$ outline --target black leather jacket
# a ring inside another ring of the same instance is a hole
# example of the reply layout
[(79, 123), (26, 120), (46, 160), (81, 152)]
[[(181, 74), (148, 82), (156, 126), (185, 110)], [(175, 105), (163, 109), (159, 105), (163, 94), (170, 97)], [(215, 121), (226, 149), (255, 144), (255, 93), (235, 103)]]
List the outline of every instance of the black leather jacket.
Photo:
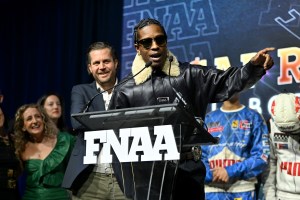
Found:
[(235, 93), (249, 88), (255, 84), (265, 73), (264, 67), (255, 66), (249, 63), (242, 67), (231, 67), (226, 71), (219, 70), (211, 67), (190, 65), (189, 63), (180, 63), (180, 75), (176, 77), (166, 75), (163, 71), (153, 71), (149, 79), (142, 84), (136, 85), (133, 78), (115, 90), (113, 99), (112, 100), (111, 108), (117, 109), (124, 108), (154, 105), (160, 104), (156, 98), (169, 97), (169, 103), (172, 103), (176, 97), (174, 91), (172, 90), (172, 86), (179, 92), (180, 92), (189, 105), (193, 107), (194, 115), (204, 119), (207, 107), (209, 103), (223, 102), (233, 95)]
[[(171, 103), (175, 101), (176, 96), (172, 88), (173, 87), (180, 93), (185, 100), (192, 108), (193, 114), (204, 119), (207, 107), (209, 103), (221, 102), (226, 100), (235, 93), (251, 87), (266, 73), (262, 66), (255, 66), (249, 63), (242, 67), (232, 67), (225, 71), (219, 70), (212, 67), (197, 66), (186, 63), (179, 63), (178, 68), (179, 70), (176, 76), (169, 76), (166, 70), (151, 70), (151, 73), (146, 75), (142, 82), (137, 84), (135, 79), (129, 79), (126, 83), (115, 89), (111, 102), (110, 108), (115, 109), (155, 105), (162, 103)], [(204, 185), (205, 169), (201, 162), (182, 162), (178, 165), (167, 162), (150, 162), (118, 163), (115, 159), (114, 170), (120, 186), (125, 193), (127, 197), (135, 199), (159, 199), (160, 194), (162, 199), (181, 199), (179, 191), (185, 195), (183, 199), (204, 199)], [(189, 191), (199, 191), (198, 194), (192, 194), (187, 198)], [(188, 175), (192, 179), (185, 179)], [(160, 187), (162, 182), (164, 182), (163, 187)], [(180, 170), (182, 175), (178, 176)], [(188, 189), (183, 189), (185, 185)], [(183, 183), (179, 182), (184, 179)], [(149, 180), (151, 176), (152, 181)]]

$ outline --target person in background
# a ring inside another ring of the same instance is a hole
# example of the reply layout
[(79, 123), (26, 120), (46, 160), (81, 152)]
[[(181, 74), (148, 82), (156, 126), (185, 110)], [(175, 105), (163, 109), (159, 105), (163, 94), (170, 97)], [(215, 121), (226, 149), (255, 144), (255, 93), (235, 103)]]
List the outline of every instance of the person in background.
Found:
[(271, 107), (270, 132), (269, 138), (270, 140), (270, 161), (266, 180), (263, 188), (264, 194), (266, 200), (300, 200), (300, 186), (299, 188), (300, 180), (300, 97), (292, 93), (280, 93), (275, 97)]
[[(181, 95), (189, 106), (192, 115), (196, 117), (204, 119), (206, 110), (209, 103), (220, 102), (228, 99), (235, 93), (249, 88), (259, 81), (262, 76), (273, 66), (273, 61), (268, 52), (274, 50), (274, 48), (266, 48), (259, 51), (244, 67), (231, 67), (225, 71), (219, 70), (214, 67), (194, 66), (187, 62), (179, 62), (176, 57), (167, 47), (167, 35), (165, 30), (161, 23), (155, 19), (147, 18), (149, 19), (143, 19), (134, 27), (133, 34), (134, 46), (137, 53), (134, 59), (129, 77), (135, 74), (144, 68), (147, 64), (151, 62), (151, 67), (145, 68), (142, 72), (119, 87), (115, 89), (110, 109), (116, 109), (156, 105), (163, 103), (173, 103), (177, 96), (173, 90), (174, 87)], [(169, 163), (166, 169), (164, 164), (160, 165), (156, 162), (122, 163), (115, 165), (114, 170), (120, 185), (128, 198), (133, 198), (146, 199), (147, 195), (151, 195), (150, 199), (204, 199), (204, 189), (205, 167), (201, 161), (192, 156), (183, 156), (178, 165)], [(151, 189), (149, 189), (148, 175), (155, 169), (155, 174), (161, 174), (165, 171), (167, 172), (175, 170), (177, 172), (175, 178), (171, 177), (163, 176), (156, 178), (166, 178), (161, 180), (152, 180), (161, 182), (164, 187), (173, 187), (173, 193), (161, 189), (160, 185), (151, 185)], [(135, 164), (135, 169), (139, 170), (141, 175), (139, 179), (144, 181), (136, 188), (132, 164)], [(192, 155), (192, 148), (181, 149), (181, 155)], [(182, 138), (187, 139), (193, 137), (193, 131), (187, 131), (183, 133)], [(199, 145), (194, 141), (195, 145)]]
[(20, 172), (19, 162), (15, 154), (14, 144), (14, 140), (13, 135), (8, 132), (8, 126), (6, 120), (6, 118), (2, 109), (0, 105), (0, 195), (1, 197), (5, 197), (10, 200), (17, 200), (20, 198), (18, 188), (17, 182), (17, 178)]
[(24, 170), (27, 176), (24, 195), (22, 197), (23, 200), (48, 199), (57, 200), (70, 199), (70, 196), (67, 190), (61, 187), (61, 185), (66, 166), (75, 141), (75, 137), (68, 133), (59, 131), (57, 127), (40, 106), (36, 104), (25, 104), (18, 109), (15, 115), (15, 121), (14, 125), (15, 135), (15, 150), (17, 157), (20, 161), (22, 170)]
[(255, 185), (257, 181), (256, 177), (260, 175), (267, 167), (269, 154), (268, 135), (268, 127), (263, 117), (258, 112), (247, 107), (240, 103), (240, 94), (236, 94), (228, 100), (223, 102), (221, 108), (206, 114), (205, 121), (209, 132), (215, 137), (219, 137), (219, 143), (215, 145), (202, 145), (202, 160), (206, 168), (205, 185), (205, 194), (206, 200), (242, 199), (252, 200), (256, 200)]
[[(99, 161), (102, 154), (101, 150), (98, 159), (98, 165), (90, 164), (91, 165), (83, 164), (83, 157), (85, 156), (86, 148), (86, 144), (84, 140), (84, 132), (86, 129), (78, 122), (74, 119), (71, 119), (72, 125), (75, 131), (79, 132), (77, 140), (64, 177), (63, 187), (70, 189), (73, 193), (73, 199), (90, 200), (96, 199), (119, 200), (126, 199), (117, 182), (112, 168), (110, 164), (101, 164)], [(117, 75), (118, 63), (119, 63), (115, 49), (109, 44), (105, 42), (95, 42), (88, 47), (87, 54), (87, 71), (94, 79), (93, 83), (75, 85), (72, 89), (71, 96), (71, 114), (78, 113), (85, 111), (102, 111), (107, 109), (109, 104), (112, 93), (112, 89), (117, 82)], [(90, 102), (95, 95), (97, 96)], [(88, 102), (91, 103), (88, 108)]]
[(39, 99), (38, 98), (37, 104), (43, 107), (50, 118), (56, 125), (57, 126), (59, 130), (71, 132), (68, 127), (65, 120), (64, 106), (64, 102), (62, 98), (62, 97), (55, 93), (50, 93), (46, 94)]
[[(6, 130), (10, 135), (12, 137), (14, 136), (14, 132), (13, 128), (14, 124), (14, 118), (8, 117), (6, 114), (5, 118), (5, 122)], [(3, 104), (4, 98), (4, 93), (3, 95), (1, 88), (0, 91), (0, 105), (3, 105), (2, 102)], [(2, 107), (3, 110), (3, 106)]]

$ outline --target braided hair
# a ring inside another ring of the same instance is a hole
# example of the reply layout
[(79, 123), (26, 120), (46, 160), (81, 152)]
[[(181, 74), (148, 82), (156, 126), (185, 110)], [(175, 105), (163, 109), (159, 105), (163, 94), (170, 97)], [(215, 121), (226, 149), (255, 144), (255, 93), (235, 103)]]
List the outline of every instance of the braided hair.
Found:
[(167, 40), (167, 35), (165, 30), (163, 26), (158, 20), (150, 18), (146, 18), (148, 19), (142, 19), (134, 28), (133, 36), (134, 38), (134, 44), (137, 44), (138, 42), (138, 38), (137, 31), (142, 28), (151, 24), (155, 24), (159, 26), (162, 30)]

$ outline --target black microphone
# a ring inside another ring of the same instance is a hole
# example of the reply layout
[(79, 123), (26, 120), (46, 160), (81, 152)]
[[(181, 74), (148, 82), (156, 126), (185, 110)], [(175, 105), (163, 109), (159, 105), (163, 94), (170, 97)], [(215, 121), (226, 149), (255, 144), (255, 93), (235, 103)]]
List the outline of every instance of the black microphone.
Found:
[[(173, 86), (170, 80), (170, 74), (171, 64), (173, 60), (173, 56), (169, 56), (169, 61), (170, 65), (169, 70), (169, 82), (177, 98), (183, 105), (183, 107), (189, 115), (188, 116), (191, 121), (200, 132), (201, 133), (205, 133), (205, 136), (211, 143), (216, 144), (220, 141), (219, 140), (218, 138), (214, 138), (203, 126), (205, 125), (206, 128), (206, 125), (204, 121), (203, 121), (201, 117), (197, 117), (197, 118), (194, 116), (193, 111), (191, 107), (185, 100), (180, 92), (177, 91)], [(176, 80), (175, 81), (177, 84)], [(195, 134), (194, 136), (196, 136)]]
[(188, 110), (189, 110), (189, 106), (185, 100), (182, 96), (182, 94), (175, 89), (172, 85), (170, 80), (170, 76), (171, 64), (173, 60), (173, 56), (169, 56), (168, 60), (169, 60), (170, 65), (169, 70), (169, 82), (172, 88), (172, 89), (174, 92), (179, 101), (183, 103), (184, 107)]
[(106, 90), (104, 90), (98, 93), (91, 98), (88, 102), (84, 108), (82, 112), (83, 113), (87, 112), (91, 104), (96, 97), (101, 94), (110, 90), (114, 89), (114, 88), (119, 86), (125, 83), (136, 76), (140, 73), (145, 69), (152, 65), (152, 61), (148, 61), (145, 65), (140, 71), (133, 75), (121, 82)]

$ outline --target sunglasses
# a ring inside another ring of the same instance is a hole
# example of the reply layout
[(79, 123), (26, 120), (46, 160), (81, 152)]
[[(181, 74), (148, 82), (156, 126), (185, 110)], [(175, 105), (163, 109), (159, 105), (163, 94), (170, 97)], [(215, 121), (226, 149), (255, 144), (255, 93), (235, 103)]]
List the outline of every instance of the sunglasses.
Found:
[(163, 35), (159, 35), (161, 36), (158, 36), (154, 38), (148, 38), (142, 39), (137, 42), (138, 45), (142, 45), (145, 49), (150, 49), (152, 45), (153, 39), (157, 45), (161, 47), (165, 46), (167, 42), (166, 37)]

